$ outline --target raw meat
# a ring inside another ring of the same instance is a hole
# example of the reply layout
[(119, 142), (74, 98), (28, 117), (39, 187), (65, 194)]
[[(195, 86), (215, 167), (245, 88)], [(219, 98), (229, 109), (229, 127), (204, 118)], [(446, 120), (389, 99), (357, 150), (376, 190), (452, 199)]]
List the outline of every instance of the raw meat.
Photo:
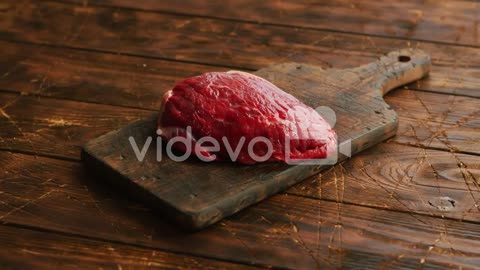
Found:
[[(197, 156), (205, 161), (218, 160), (230, 160), (245, 164), (251, 164), (264, 161), (286, 161), (286, 158), (295, 159), (301, 159), (324, 158), (336, 150), (336, 134), (327, 122), (314, 110), (291, 95), (283, 91), (265, 79), (248, 73), (237, 71), (212, 72), (185, 79), (164, 95), (158, 121), (159, 133), (163, 139), (169, 140), (176, 136), (191, 138), (191, 149), (198, 147), (199, 151)], [(219, 142), (218, 152), (211, 150), (215, 143), (209, 141), (199, 144), (201, 138), (208, 136)], [(186, 144), (173, 143), (173, 148), (183, 153), (188, 150)], [(235, 150), (239, 150), (238, 156), (233, 155)], [(187, 132), (187, 127), (191, 127), (191, 133)], [(265, 138), (271, 143), (270, 148)], [(250, 153), (248, 147), (251, 142)], [(251, 141), (255, 139), (256, 143)]]

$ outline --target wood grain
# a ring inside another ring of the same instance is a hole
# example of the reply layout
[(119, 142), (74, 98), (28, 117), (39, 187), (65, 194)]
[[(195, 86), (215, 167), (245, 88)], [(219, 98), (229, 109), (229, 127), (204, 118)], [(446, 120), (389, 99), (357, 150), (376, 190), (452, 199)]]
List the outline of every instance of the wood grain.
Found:
[[(364, 35), (383, 36), (479, 46), (480, 42), (479, 38), (480, 34), (477, 24), (479, 4), (474, 1), (398, 1), (394, 2), (360, 1), (309, 1), (273, 1), (237, 0), (200, 2), (193, 0), (185, 0), (169, 2), (149, 0), (136, 3), (126, 0), (109, 0), (105, 1), (93, 0), (89, 4), (105, 6), (123, 7), (132, 8), (136, 10), (171, 12), (186, 15), (190, 17), (201, 16), (247, 21), (262, 24), (270, 24), (321, 29), (325, 29), (342, 32), (353, 32)], [(64, 0), (62, 1), (83, 4), (82, 0)]]
[[(22, 93), (24, 95), (45, 96), (73, 100), (121, 106), (144, 108), (157, 110), (160, 105), (159, 94), (172, 87), (176, 82), (184, 78), (215, 70), (224, 71), (224, 68), (136, 57), (122, 56), (61, 48), (57, 48), (0, 41), (0, 49), (5, 55), (0, 61), (0, 89)], [(433, 66), (428, 78), (422, 80), (409, 86), (411, 88), (427, 91), (475, 96), (480, 97), (480, 92), (476, 87), (480, 80), (475, 69), (454, 69), (443, 67)], [(340, 67), (347, 64), (356, 65), (366, 64), (361, 59), (355, 56), (345, 57), (339, 55), (336, 62), (340, 62)]]
[[(405, 143), (416, 146), (446, 149), (452, 152), (461, 152), (479, 155), (480, 150), (479, 125), (480, 113), (479, 100), (451, 95), (438, 96), (412, 91), (405, 91), (403, 95), (391, 95), (387, 100), (398, 113), (403, 116), (403, 124), (399, 130), (394, 140), (400, 143)], [(470, 138), (465, 141), (461, 138)]]
[[(427, 43), (418, 43), (387, 38), (373, 37), (306, 29), (295, 29), (273, 26), (162, 14), (120, 9), (66, 5), (60, 3), (27, 1), (24, 5), (18, 5), (10, 0), (6, 2), (11, 6), (4, 20), (0, 21), (0, 39), (13, 40), (112, 52), (157, 58), (200, 63), (211, 65), (220, 65), (237, 68), (255, 70), (271, 64), (293, 61), (318, 65), (326, 67), (346, 68), (369, 62), (394, 49), (407, 46), (418, 47), (432, 54), (434, 68), (431, 79), (412, 85), (416, 88), (445, 92), (453, 91), (461, 95), (480, 96), (476, 86), (480, 56), (480, 49), (476, 48)], [(139, 31), (135, 29), (149, 29), (144, 31)]]
[(0, 249), (0, 264), (3, 269), (110, 269), (181, 269), (258, 269), (258, 268), (245, 265), (241, 265), (182, 254), (167, 253), (159, 250), (143, 248), (121, 244), (62, 235), (7, 226), (0, 226), (0, 239), (4, 248)]
[(1, 219), (3, 223), (25, 224), (78, 235), (98, 238), (179, 252), (265, 266), (296, 268), (349, 268), (361, 265), (370, 268), (413, 268), (422, 267), (436, 269), (448, 267), (475, 267), (480, 261), (480, 251), (475, 243), (480, 240), (477, 228), (478, 224), (370, 208), (287, 195), (275, 196), (201, 232), (186, 234), (164, 223), (164, 216), (148, 209), (106, 186), (88, 177), (79, 163), (26, 155), (0, 152), (0, 159), (5, 168), (0, 173), (2, 190)]
[(477, 204), (480, 197), (480, 186), (478, 185), (480, 177), (480, 166), (478, 156), (459, 154), (448, 152), (431, 150), (388, 143), (383, 143), (376, 147), (366, 151), (351, 159), (293, 187), (286, 193), (344, 203), (359, 204), (365, 206), (443, 217), (480, 222), (480, 213)]
[(158, 109), (160, 104), (159, 94), (172, 87), (178, 80), (212, 70), (226, 70), (223, 68), (161, 60), (82, 51), (62, 48), (57, 48), (0, 41), (0, 50), (4, 53), (0, 63), (0, 89), (18, 92), (24, 95), (46, 96), (64, 99), (131, 107)]
[(29, 151), (34, 154), (42, 154), (50, 156), (79, 159), (80, 145), (90, 138), (93, 138), (114, 129), (151, 114), (151, 111), (136, 109), (128, 109), (119, 107), (76, 102), (70, 102), (42, 97), (25, 97), (20, 95), (4, 93), (0, 94), (1, 106), (0, 114), (1, 118), (0, 139), (1, 148), (6, 149)]

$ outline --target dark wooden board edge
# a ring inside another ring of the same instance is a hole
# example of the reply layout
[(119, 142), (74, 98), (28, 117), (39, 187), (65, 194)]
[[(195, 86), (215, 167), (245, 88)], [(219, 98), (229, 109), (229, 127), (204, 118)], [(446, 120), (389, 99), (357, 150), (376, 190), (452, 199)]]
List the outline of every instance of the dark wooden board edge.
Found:
[(159, 219), (163, 215), (165, 215), (165, 220), (169, 221), (173, 224), (181, 225), (185, 229), (190, 230), (196, 227), (193, 217), (194, 217), (193, 213), (185, 213), (176, 208), (172, 205), (156, 196), (110, 166), (95, 155), (93, 149), (91, 149), (90, 142), (97, 140), (101, 138), (118, 132), (131, 126), (139, 126), (155, 120), (159, 113), (153, 113), (152, 115), (143, 119), (135, 121), (127, 125), (122, 128), (111, 131), (88, 142), (81, 147), (81, 159), (88, 174), (89, 173), (97, 179), (104, 180), (101, 184), (105, 184), (123, 193), (131, 199), (137, 201), (148, 204), (159, 213)]
[[(167, 202), (162, 200), (148, 191), (144, 189), (128, 178), (112, 168), (101, 160), (96, 158), (94, 154), (90, 153), (86, 147), (82, 147), (81, 154), (81, 159), (88, 173), (96, 179), (102, 181), (101, 185), (106, 185), (126, 195), (130, 199), (144, 203), (150, 206), (159, 213), (159, 219), (161, 219), (176, 225), (181, 225), (185, 230), (190, 230), (196, 227), (192, 215), (187, 214), (180, 211)], [(161, 217), (165, 215), (165, 220)]]
[[(85, 167), (88, 172), (93, 172), (92, 176), (102, 180), (106, 184), (123, 193), (130, 198), (147, 204), (160, 213), (160, 215), (165, 215), (167, 221), (174, 225), (180, 225), (184, 230), (191, 231), (199, 230), (235, 213), (299, 182), (321, 170), (318, 166), (300, 166), (307, 170), (297, 170), (298, 166), (291, 166), (291, 170), (295, 170), (293, 174), (286, 171), (282, 174), (270, 177), (267, 175), (262, 175), (260, 180), (268, 178), (269, 182), (262, 181), (257, 185), (252, 188), (239, 192), (233, 197), (229, 198), (228, 202), (222, 200), (217, 203), (204, 208), (198, 211), (187, 211), (177, 208), (149, 191), (116, 170), (96, 156), (88, 142), (81, 148), (81, 159)], [(105, 134), (92, 140), (94, 141), (106, 136), (116, 133), (123, 129), (128, 129), (132, 126), (146, 125), (159, 115), (155, 113), (144, 119), (136, 121), (120, 129)], [(252, 194), (261, 194), (264, 196), (252, 196)], [(297, 177), (292, 177), (295, 173)]]
[[(174, 225), (179, 225), (183, 230), (190, 231), (195, 231), (204, 228), (249, 206), (257, 203), (306, 179), (332, 166), (330, 165), (299, 165), (293, 166), (281, 173), (270, 176), (263, 174), (258, 184), (248, 189), (243, 190), (227, 200), (221, 200), (214, 204), (197, 211), (186, 211), (183, 209), (179, 209), (149, 191), (116, 170), (96, 156), (88, 143), (82, 146), (81, 154), (81, 158), (87, 171), (93, 173), (92, 176), (102, 180), (106, 184), (123, 193), (130, 198), (137, 201), (145, 203), (155, 209), (159, 214), (159, 218), (163, 216), (165, 220)], [(354, 153), (367, 149), (395, 135), (398, 125), (398, 118), (393, 118), (396, 120), (387, 124), (377, 131), (371, 130), (368, 136), (370, 140), (365, 140), (365, 138), (352, 138), (352, 140), (364, 141), (360, 145), (360, 149), (353, 149)], [(108, 133), (94, 139), (92, 141), (108, 136), (133, 126), (145, 125), (155, 120), (158, 114), (155, 113), (144, 119), (136, 121), (120, 129)], [(339, 162), (345, 160), (347, 156), (339, 155)]]

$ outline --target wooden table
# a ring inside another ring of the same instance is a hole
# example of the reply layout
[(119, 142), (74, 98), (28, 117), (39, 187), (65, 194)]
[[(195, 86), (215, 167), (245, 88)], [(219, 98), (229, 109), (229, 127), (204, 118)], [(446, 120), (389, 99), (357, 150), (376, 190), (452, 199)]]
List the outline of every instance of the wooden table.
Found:
[[(480, 3), (473, 1), (334, 1), (266, 1), (246, 0), (180, 1), (74, 0), (40, 1), (2, 0), (0, 5), (0, 159), (2, 166), (0, 173), (0, 268), (146, 269), (151, 267), (174, 268), (311, 268), (466, 268), (480, 266), (480, 79)], [(162, 215), (100, 183), (86, 172), (79, 161), (80, 145), (90, 139), (150, 114), (159, 107), (160, 95), (179, 79), (208, 71), (235, 69), (251, 71), (273, 63), (296, 61), (328, 67), (349, 67), (368, 62), (389, 51), (405, 47), (419, 47), (431, 53), (433, 66), (430, 77), (389, 94), (385, 99), (399, 114), (400, 122), (397, 136), (327, 171), (200, 232), (185, 233), (166, 223)]]

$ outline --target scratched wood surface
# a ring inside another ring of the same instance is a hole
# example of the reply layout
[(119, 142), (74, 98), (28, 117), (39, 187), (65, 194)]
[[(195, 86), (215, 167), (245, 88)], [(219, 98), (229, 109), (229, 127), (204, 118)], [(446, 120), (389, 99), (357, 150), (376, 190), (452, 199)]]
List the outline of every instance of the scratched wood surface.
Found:
[[(282, 267), (287, 268), (475, 268), (480, 264), (479, 235), (480, 121), (480, 52), (478, 20), (479, 3), (474, 1), (398, 1), (385, 4), (374, 1), (340, 1), (304, 4), (281, 1), (212, 1), (206, 6), (188, 1), (166, 3), (162, 1), (6, 1), (0, 2), (0, 158), (0, 213), (2, 242), (14, 251), (0, 251), (0, 264), (6, 268), (36, 267), (50, 269), (53, 264), (73, 268), (145, 268), (149, 266), (204, 268)], [(346, 68), (369, 62), (390, 50), (408, 46), (418, 47), (431, 53), (433, 64), (429, 78), (389, 93), (385, 99), (399, 114), (399, 129), (396, 137), (319, 175), (313, 177), (200, 233), (184, 234), (167, 224), (154, 211), (99, 184), (84, 171), (79, 161), (80, 145), (92, 138), (151, 114), (158, 106), (157, 93), (184, 77), (212, 70), (239, 69), (250, 71), (274, 63), (295, 61), (330, 67)], [(245, 12), (246, 4), (256, 7)]]
[[(179, 0), (172, 3), (165, 1), (145, 0), (138, 4), (128, 0), (89, 0), (90, 3), (105, 6), (125, 7), (143, 10), (165, 12), (189, 15), (193, 14), (210, 18), (233, 19), (237, 21), (298, 27), (333, 30), (341, 32), (355, 32), (368, 35), (380, 35), (394, 37), (403, 37), (415, 40), (425, 40), (456, 44), (475, 45), (479, 43), (480, 34), (478, 27), (478, 9), (480, 5), (477, 1), (462, 0), (452, 1), (382, 1), (381, 3), (363, 0), (359, 1), (340, 0), (336, 1), (297, 1), (293, 0), (275, 1), (237, 0), (216, 0), (205, 2), (190, 0)], [(64, 2), (83, 3), (83, 0), (66, 0)], [(436, 28), (435, 35), (432, 35), (432, 28)], [(287, 15), (289, 20), (284, 20)]]

